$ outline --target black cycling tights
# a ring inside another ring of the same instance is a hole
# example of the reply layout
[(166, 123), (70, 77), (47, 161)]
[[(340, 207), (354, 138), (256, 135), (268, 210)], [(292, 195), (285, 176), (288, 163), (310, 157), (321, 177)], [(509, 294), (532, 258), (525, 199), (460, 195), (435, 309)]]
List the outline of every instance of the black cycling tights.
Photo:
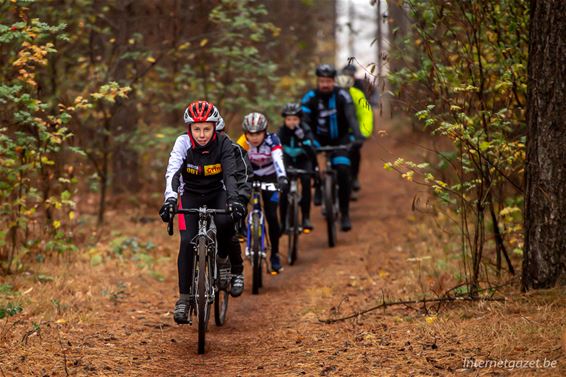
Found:
[(340, 164), (333, 167), (337, 172), (338, 184), (339, 190), (338, 188), (339, 205), (342, 216), (349, 216), (349, 208), (351, 189), (351, 170), (350, 166)]
[[(192, 279), (193, 259), (193, 255), (194, 245), (190, 242), (198, 233), (198, 214), (191, 214), (189, 215), (183, 215), (186, 229), (180, 226), (181, 241), (178, 259), (179, 289), (181, 294), (189, 294)], [(241, 273), (243, 268), (243, 264), (239, 244), (237, 248), (233, 240), (235, 233), (233, 221), (230, 215), (215, 215), (214, 219), (217, 229), (218, 253), (219, 257), (225, 257), (228, 253), (232, 267), (232, 273)], [(205, 195), (200, 195), (192, 193), (185, 193), (181, 198), (182, 208), (198, 208), (204, 205), (211, 209), (226, 209), (226, 195), (225, 191), (218, 191)]]
[(273, 191), (263, 190), (262, 192), (263, 208), (265, 217), (267, 221), (269, 237), (271, 244), (271, 252), (272, 256), (279, 253), (280, 226), (278, 218), (279, 197), (281, 194), (277, 191)]
[(361, 159), (361, 150), (362, 146), (358, 146), (360, 147), (352, 147), (351, 152), (350, 150), (351, 170), (351, 174), (353, 179), (358, 179), (360, 169)]

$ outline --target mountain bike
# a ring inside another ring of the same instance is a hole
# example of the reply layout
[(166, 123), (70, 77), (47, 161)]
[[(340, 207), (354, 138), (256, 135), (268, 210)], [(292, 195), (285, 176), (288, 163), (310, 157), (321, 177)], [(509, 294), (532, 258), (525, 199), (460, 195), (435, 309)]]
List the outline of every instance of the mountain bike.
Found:
[(264, 264), (267, 271), (269, 269), (266, 261), (268, 245), (268, 236), (266, 231), (265, 218), (262, 208), (261, 201), (261, 196), (262, 190), (277, 191), (276, 183), (252, 181), (252, 209), (249, 213), (247, 219), (246, 257), (251, 261), (252, 269), (252, 294), (259, 294), (259, 288), (263, 288), (263, 276)]
[(192, 315), (196, 313), (198, 320), (198, 353), (202, 355), (205, 351), (205, 336), (210, 315), (210, 307), (214, 302), (215, 321), (218, 326), (223, 326), (226, 316), (230, 286), (223, 290), (218, 289), (219, 283), (218, 268), (216, 262), (218, 248), (216, 234), (217, 229), (214, 220), (214, 214), (228, 215), (228, 211), (221, 209), (208, 209), (205, 205), (199, 208), (177, 209), (170, 217), (168, 224), (168, 234), (173, 236), (173, 222), (174, 214), (198, 214), (199, 218), (198, 225), (198, 232), (192, 241), (194, 245), (193, 262), (193, 281), (190, 289), (189, 312), (189, 324), (192, 324)]
[(317, 173), (301, 169), (287, 168), (286, 171), (289, 182), (289, 191), (287, 195), (287, 201), (288, 201), (286, 218), (285, 221), (288, 237), (288, 261), (289, 265), (293, 265), (297, 259), (298, 255), (298, 251), (299, 235), (304, 231), (299, 221), (299, 216), (301, 196), (298, 182), (300, 177), (304, 175), (312, 176)]
[(316, 153), (325, 153), (325, 168), (321, 175), (323, 176), (321, 180), (322, 199), (322, 212), (327, 224), (327, 229), (328, 247), (334, 247), (337, 241), (336, 226), (336, 222), (339, 216), (338, 187), (337, 173), (332, 166), (332, 157), (335, 152), (340, 151), (349, 150), (349, 145), (340, 145), (338, 146), (322, 146), (317, 148)]

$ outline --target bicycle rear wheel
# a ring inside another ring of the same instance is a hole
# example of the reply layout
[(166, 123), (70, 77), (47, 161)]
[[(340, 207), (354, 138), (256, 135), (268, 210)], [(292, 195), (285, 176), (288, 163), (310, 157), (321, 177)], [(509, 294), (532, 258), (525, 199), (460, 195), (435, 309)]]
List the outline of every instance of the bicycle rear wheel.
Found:
[(334, 198), (335, 194), (334, 185), (334, 180), (332, 175), (326, 174), (324, 180), (324, 185), (323, 189), (324, 196), (323, 201), (324, 199), (325, 216), (327, 224), (327, 230), (328, 246), (333, 248), (336, 244), (336, 226), (335, 219), (336, 221), (335, 210), (335, 202)]
[(198, 353), (202, 355), (205, 351), (205, 337), (209, 315), (209, 305), (207, 295), (210, 285), (207, 258), (207, 250), (206, 241), (203, 236), (197, 240), (198, 262), (198, 286), (197, 290), (198, 296), (197, 300), (198, 314)]
[(225, 322), (228, 306), (229, 293), (225, 290), (218, 290), (215, 297), (214, 307), (215, 319), (215, 324), (222, 327)]
[(292, 196), (292, 198), (289, 202), (287, 217), (288, 215), (288, 261), (289, 265), (293, 265), (297, 259), (298, 249), (299, 228), (298, 219), (298, 201), (296, 196)]
[(259, 216), (257, 213), (252, 213), (252, 225), (250, 230), (252, 233), (252, 241), (251, 245), (252, 261), (252, 294), (259, 294), (259, 289), (262, 285), (262, 279), (261, 275), (262, 271), (261, 266), (261, 258), (260, 254), (261, 244), (261, 234), (260, 236), (261, 228)]

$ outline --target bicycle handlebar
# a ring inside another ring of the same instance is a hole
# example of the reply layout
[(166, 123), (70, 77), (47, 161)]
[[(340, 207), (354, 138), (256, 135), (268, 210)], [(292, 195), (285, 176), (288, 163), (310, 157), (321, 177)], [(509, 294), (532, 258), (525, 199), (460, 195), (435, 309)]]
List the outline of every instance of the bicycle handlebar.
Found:
[(175, 213), (186, 214), (192, 213), (213, 214), (229, 214), (229, 211), (228, 211), (224, 209), (210, 209), (203, 207), (200, 208), (179, 209), (178, 208), (175, 212)]
[(167, 227), (167, 231), (170, 236), (172, 236), (174, 232), (173, 229), (173, 222), (175, 214), (188, 214), (192, 213), (205, 214), (221, 214), (228, 215), (231, 213), (227, 210), (223, 209), (209, 209), (205, 207), (199, 208), (177, 209), (170, 212), (169, 220)]
[(322, 146), (315, 149), (317, 153), (326, 152), (333, 152), (343, 150), (349, 150), (351, 146), (351, 144), (347, 144), (349, 145), (328, 146)]
[(290, 176), (310, 175), (313, 176), (317, 174), (315, 171), (304, 170), (304, 169), (287, 168), (286, 171), (287, 175)]

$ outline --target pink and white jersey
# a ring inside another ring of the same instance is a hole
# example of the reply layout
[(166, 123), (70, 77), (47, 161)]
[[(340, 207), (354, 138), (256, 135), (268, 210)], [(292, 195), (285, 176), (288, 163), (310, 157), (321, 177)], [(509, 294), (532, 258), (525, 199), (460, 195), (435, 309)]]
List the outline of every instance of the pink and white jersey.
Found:
[(286, 176), (283, 158), (283, 152), (281, 143), (277, 135), (268, 132), (262, 144), (257, 147), (250, 145), (244, 137), (237, 141), (243, 148), (247, 150), (248, 156), (254, 171), (254, 175), (259, 176), (267, 176), (275, 174), (277, 177)]

